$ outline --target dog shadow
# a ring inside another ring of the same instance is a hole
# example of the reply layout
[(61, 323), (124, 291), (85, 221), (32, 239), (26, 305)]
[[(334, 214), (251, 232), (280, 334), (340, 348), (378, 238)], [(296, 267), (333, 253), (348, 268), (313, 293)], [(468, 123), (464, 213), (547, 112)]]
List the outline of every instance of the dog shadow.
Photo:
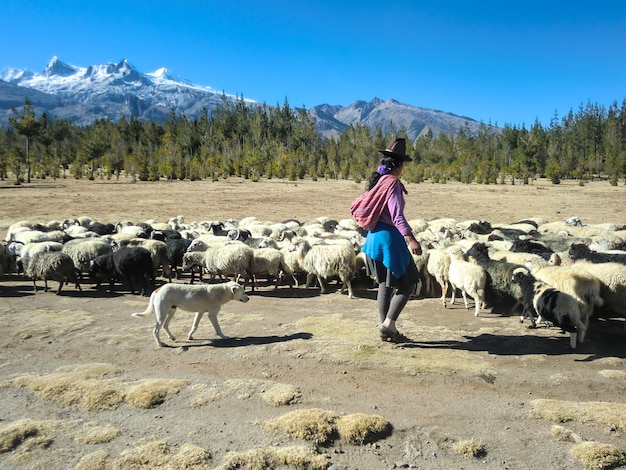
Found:
[(255, 289), (255, 291), (247, 291), (246, 294), (251, 297), (254, 296), (269, 298), (311, 298), (318, 297), (326, 294), (320, 294), (319, 288), (316, 289), (312, 288), (308, 289), (300, 288), (286, 288), (282, 289), (281, 288), (274, 290), (263, 290)]
[(269, 336), (256, 336), (234, 337), (226, 339), (203, 339), (191, 341), (175, 345), (166, 345), (166, 347), (184, 349), (211, 346), (217, 348), (234, 348), (258, 345), (265, 345), (296, 340), (308, 340), (313, 337), (313, 333), (303, 332), (280, 336), (275, 335)]

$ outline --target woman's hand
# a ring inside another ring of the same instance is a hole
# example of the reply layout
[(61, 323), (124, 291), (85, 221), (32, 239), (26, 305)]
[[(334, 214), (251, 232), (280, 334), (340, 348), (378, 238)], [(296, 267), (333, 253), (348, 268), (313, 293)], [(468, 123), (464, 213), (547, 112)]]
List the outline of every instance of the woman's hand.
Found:
[(420, 244), (413, 235), (414, 234), (409, 234), (404, 237), (406, 241), (410, 252), (415, 255), (421, 255), (422, 253), (422, 249)]
[(414, 238), (408, 242), (409, 251), (413, 254), (416, 255), (420, 255), (422, 254), (422, 250), (421, 246), (418, 241)]

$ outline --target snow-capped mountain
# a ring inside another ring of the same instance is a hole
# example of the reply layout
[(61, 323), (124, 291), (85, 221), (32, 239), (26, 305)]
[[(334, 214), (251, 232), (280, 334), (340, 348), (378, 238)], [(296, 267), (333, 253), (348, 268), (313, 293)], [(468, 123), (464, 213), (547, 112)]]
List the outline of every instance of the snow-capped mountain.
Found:
[[(164, 121), (172, 110), (193, 119), (199, 116), (204, 107), (210, 115), (221, 103), (224, 94), (206, 86), (197, 85), (175, 75), (163, 67), (151, 73), (141, 73), (125, 59), (119, 62), (83, 67), (67, 64), (53, 56), (41, 74), (25, 69), (6, 68), (0, 74), (0, 125), (6, 125), (14, 107), (20, 109), (27, 95), (37, 115), (46, 112), (49, 117), (68, 119), (82, 125), (88, 124), (99, 118), (106, 118), (116, 121), (123, 116), (127, 117), (134, 116), (142, 120)], [(347, 107), (323, 104), (310, 108), (309, 112), (317, 121), (318, 130), (326, 137), (337, 136), (347, 127), (359, 123), (373, 128), (377, 123), (386, 131), (392, 122), (396, 129), (406, 128), (410, 139), (414, 139), (428, 128), (436, 135), (441, 132), (454, 134), (467, 124), (472, 132), (476, 132), (481, 123), (471, 119), (440, 111), (416, 107), (393, 100), (381, 100), (375, 97), (371, 102), (358, 101)], [(232, 95), (226, 95), (227, 99), (238, 99)], [(252, 105), (257, 102), (246, 99)]]
[[(82, 67), (66, 64), (54, 56), (41, 74), (34, 73), (28, 70), (6, 69), (0, 73), (0, 79), (12, 85), (20, 86), (22, 90), (12, 90), (11, 95), (22, 94), (22, 105), (24, 95), (28, 96), (37, 114), (45, 111), (51, 117), (70, 119), (80, 124), (88, 124), (99, 118), (108, 118), (115, 121), (124, 116), (128, 117), (132, 115), (142, 119), (150, 119), (160, 121), (166, 119), (171, 109), (190, 118), (198, 116), (204, 106), (209, 112), (220, 103), (222, 94), (210, 88), (192, 84), (187, 81), (176, 78), (164, 68), (145, 74), (140, 72), (125, 59), (117, 63), (112, 63)], [(0, 90), (0, 122), (5, 122), (11, 111), (5, 107), (4, 98), (7, 87), (3, 86)], [(40, 101), (41, 95), (31, 96), (30, 89), (57, 98), (55, 105), (51, 105), (50, 100)]]

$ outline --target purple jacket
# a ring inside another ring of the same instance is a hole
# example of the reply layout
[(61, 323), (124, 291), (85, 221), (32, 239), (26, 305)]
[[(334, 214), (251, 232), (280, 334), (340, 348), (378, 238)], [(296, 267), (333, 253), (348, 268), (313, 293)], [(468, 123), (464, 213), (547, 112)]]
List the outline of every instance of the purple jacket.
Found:
[(389, 225), (395, 226), (403, 236), (405, 236), (411, 233), (411, 229), (404, 215), (405, 202), (403, 192), (403, 185), (397, 185), (394, 190), (389, 199), (387, 205), (384, 209), (380, 217), (379, 221)]

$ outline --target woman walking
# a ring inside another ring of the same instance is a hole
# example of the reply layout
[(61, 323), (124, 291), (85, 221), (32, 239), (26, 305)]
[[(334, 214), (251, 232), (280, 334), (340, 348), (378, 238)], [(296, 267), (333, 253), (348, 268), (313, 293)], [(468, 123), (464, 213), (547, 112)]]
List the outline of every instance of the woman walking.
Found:
[(377, 223), (369, 230), (362, 250), (366, 256), (366, 268), (368, 275), (373, 275), (378, 283), (377, 303), (380, 319), (379, 334), (382, 340), (398, 343), (410, 341), (407, 337), (400, 333), (396, 326), (397, 319), (414, 291), (419, 278), (418, 271), (411, 254), (420, 255), (422, 250), (411, 229), (404, 215), (405, 199), (406, 190), (400, 180), (404, 163), (412, 161), (411, 157), (406, 154), (406, 141), (402, 138), (394, 138), (386, 148), (379, 150), (382, 154), (378, 168), (371, 175), (368, 181), (366, 195), (370, 202), (369, 208), (374, 219), (378, 216)]

